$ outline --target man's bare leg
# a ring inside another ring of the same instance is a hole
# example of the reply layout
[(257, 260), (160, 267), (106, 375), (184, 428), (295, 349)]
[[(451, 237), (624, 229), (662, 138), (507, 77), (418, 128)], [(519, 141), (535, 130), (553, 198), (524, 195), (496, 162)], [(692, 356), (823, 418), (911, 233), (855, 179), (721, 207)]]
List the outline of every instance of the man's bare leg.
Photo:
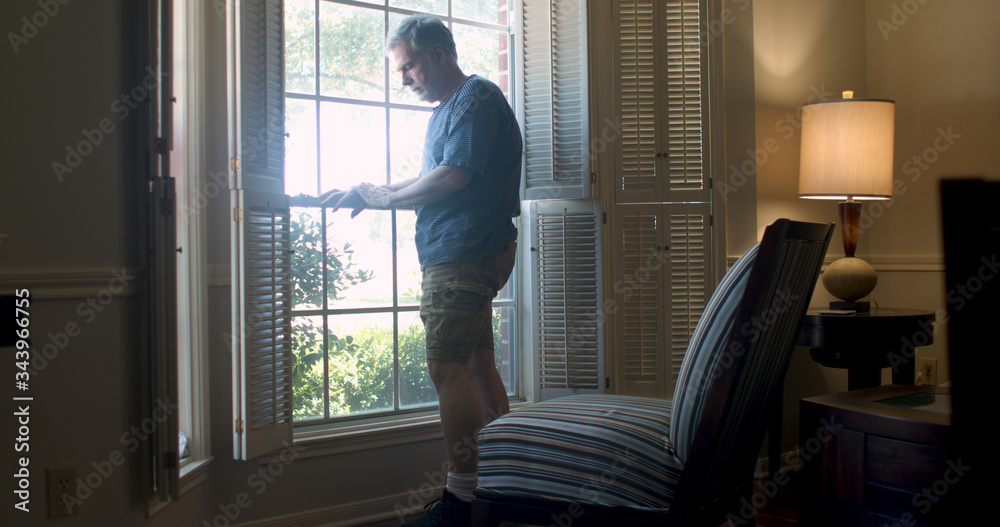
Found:
[(428, 369), (438, 395), (442, 427), (452, 473), (473, 473), (477, 471), (476, 432), (483, 424), (483, 411), (478, 391), (470, 371), (470, 365), (456, 362), (428, 359)]
[(495, 365), (494, 350), (490, 349), (479, 349), (474, 352), (470, 364), (470, 372), (481, 402), (483, 414), (482, 427), (493, 420), (509, 412), (509, 402), (505, 387)]

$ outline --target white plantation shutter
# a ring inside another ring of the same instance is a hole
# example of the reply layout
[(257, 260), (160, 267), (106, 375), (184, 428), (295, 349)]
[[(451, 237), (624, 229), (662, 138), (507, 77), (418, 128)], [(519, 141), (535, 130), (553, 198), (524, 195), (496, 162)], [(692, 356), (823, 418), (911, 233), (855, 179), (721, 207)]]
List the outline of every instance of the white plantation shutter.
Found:
[(709, 195), (703, 165), (703, 136), (702, 87), (707, 86), (700, 37), (701, 20), (699, 0), (667, 0), (664, 14), (666, 58), (662, 84), (666, 89), (666, 125), (667, 133), (662, 147), (666, 163), (666, 173), (669, 183), (664, 201), (708, 201)]
[(705, 27), (704, 4), (696, 0), (624, 0), (616, 3), (611, 20), (615, 86), (615, 109), (621, 116), (622, 128), (614, 179), (615, 275), (615, 300), (621, 311), (615, 326), (616, 378), (621, 393), (666, 398), (671, 392), (691, 335), (714, 285), (711, 281), (711, 192), (704, 161), (707, 156), (704, 139), (706, 66), (699, 32)]
[(232, 269), (234, 458), (246, 460), (277, 450), (290, 443), (292, 438), (292, 392), (290, 219), (288, 199), (283, 193), (284, 147), (283, 87), (283, 21), (281, 0), (245, 0), (232, 5), (227, 3), (227, 21), (231, 36), (228, 53), (231, 74), (230, 113), (230, 149), (232, 157), (232, 222), (233, 262)]
[(587, 109), (588, 105), (585, 0), (523, 0), (522, 5), (522, 31), (519, 41), (521, 49), (519, 84), (523, 100), (519, 112), (525, 138), (525, 199), (564, 199), (590, 197)]
[(656, 89), (655, 30), (654, 3), (647, 1), (621, 1), (619, 5), (617, 28), (619, 32), (618, 75), (620, 82), (619, 109), (622, 121), (622, 137), (620, 142), (619, 183), (615, 187), (617, 202), (659, 201), (657, 194), (657, 126), (656, 119), (658, 102), (661, 95)]
[(710, 199), (709, 187), (704, 169), (703, 90), (706, 74), (700, 36), (702, 11), (699, 0), (631, 0), (618, 2), (613, 22), (617, 61), (615, 67), (617, 109), (622, 119), (622, 137), (618, 146), (620, 159), (615, 188), (615, 202), (620, 203), (678, 202), (706, 202)]
[(532, 312), (536, 367), (536, 401), (565, 395), (581, 393), (599, 393), (603, 391), (603, 363), (600, 309), (600, 273), (599, 226), (595, 201), (560, 201), (531, 202), (529, 209), (532, 292), (534, 302)]

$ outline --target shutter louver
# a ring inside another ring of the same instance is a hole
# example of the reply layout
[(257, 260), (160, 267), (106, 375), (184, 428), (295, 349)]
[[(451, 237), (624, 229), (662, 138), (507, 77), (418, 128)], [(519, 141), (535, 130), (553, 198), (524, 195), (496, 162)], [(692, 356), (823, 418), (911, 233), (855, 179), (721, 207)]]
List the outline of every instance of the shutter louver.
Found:
[(586, 61), (584, 32), (586, 25), (583, 0), (524, 0), (522, 15), (522, 55), (521, 72), (523, 99), (522, 120), (525, 137), (525, 199), (563, 199), (588, 197), (590, 193), (587, 120)]
[(532, 283), (534, 303), (537, 368), (537, 392), (539, 400), (577, 393), (598, 393), (602, 391), (603, 367), (601, 348), (599, 281), (599, 249), (595, 242), (600, 236), (593, 202), (532, 203), (529, 215), (532, 226)]

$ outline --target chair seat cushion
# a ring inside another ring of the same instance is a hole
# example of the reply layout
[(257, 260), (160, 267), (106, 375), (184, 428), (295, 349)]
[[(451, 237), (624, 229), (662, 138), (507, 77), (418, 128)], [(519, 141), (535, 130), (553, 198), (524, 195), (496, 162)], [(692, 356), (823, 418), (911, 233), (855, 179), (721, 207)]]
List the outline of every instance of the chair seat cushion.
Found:
[(479, 488), (509, 496), (535, 497), (601, 505), (666, 510), (669, 506), (682, 470), (681, 461), (674, 455), (669, 436), (671, 401), (658, 399), (612, 395), (578, 395), (546, 401), (510, 413), (490, 423), (479, 434)]

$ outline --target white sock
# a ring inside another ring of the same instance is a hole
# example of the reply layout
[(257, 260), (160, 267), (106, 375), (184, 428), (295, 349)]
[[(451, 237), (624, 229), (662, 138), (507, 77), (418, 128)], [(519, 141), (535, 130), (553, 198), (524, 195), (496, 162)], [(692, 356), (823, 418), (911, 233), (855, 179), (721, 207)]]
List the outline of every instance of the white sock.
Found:
[(467, 502), (472, 502), (473, 494), (478, 482), (478, 472), (468, 473), (456, 473), (448, 471), (446, 487), (449, 492), (457, 497), (462, 501)]

